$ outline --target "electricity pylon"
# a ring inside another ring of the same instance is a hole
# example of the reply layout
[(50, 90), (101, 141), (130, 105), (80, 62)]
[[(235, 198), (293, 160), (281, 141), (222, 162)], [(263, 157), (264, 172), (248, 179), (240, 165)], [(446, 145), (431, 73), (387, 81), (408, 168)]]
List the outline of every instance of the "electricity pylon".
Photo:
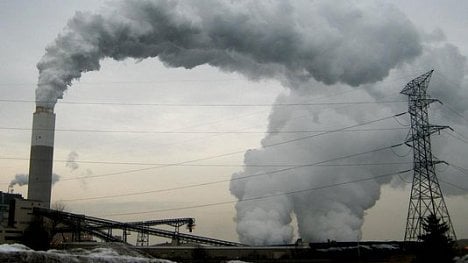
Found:
[(413, 149), (413, 165), (414, 173), (409, 203), (405, 235), (405, 241), (418, 241), (424, 233), (422, 222), (428, 215), (434, 214), (444, 223), (450, 228), (446, 235), (451, 239), (456, 240), (455, 234), (439, 183), (435, 171), (435, 164), (443, 162), (438, 160), (434, 160), (431, 150), (431, 142), (430, 135), (450, 126), (430, 125), (428, 117), (428, 109), (430, 104), (439, 100), (429, 98), (426, 93), (433, 70), (432, 70), (408, 82), (401, 93), (408, 96), (409, 111), (411, 122), (411, 132), (405, 143)]

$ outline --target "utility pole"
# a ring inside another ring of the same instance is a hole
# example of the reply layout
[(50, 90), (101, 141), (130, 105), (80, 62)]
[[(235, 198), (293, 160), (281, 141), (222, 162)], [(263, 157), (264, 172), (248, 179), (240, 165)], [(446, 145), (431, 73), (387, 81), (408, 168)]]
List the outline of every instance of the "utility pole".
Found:
[(431, 125), (428, 118), (428, 109), (430, 104), (439, 100), (429, 98), (426, 93), (433, 70), (432, 70), (408, 82), (401, 93), (409, 97), (408, 103), (411, 122), (411, 132), (405, 143), (413, 149), (413, 167), (414, 173), (411, 190), (407, 219), (405, 235), (405, 241), (417, 241), (424, 232), (422, 225), (423, 220), (430, 214), (434, 214), (444, 223), (450, 228), (447, 234), (449, 238), (456, 240), (455, 234), (439, 183), (435, 171), (435, 165), (443, 161), (434, 160), (431, 150), (431, 134), (446, 128), (450, 128), (449, 126)]

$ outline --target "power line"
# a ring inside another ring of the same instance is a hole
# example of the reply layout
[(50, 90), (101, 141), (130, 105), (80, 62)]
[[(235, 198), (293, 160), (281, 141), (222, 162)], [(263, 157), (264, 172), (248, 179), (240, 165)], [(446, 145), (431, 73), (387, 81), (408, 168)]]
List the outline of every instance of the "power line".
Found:
[(405, 179), (400, 175), (402, 174), (398, 174), (398, 178), (403, 182), (407, 184), (411, 184), (413, 182), (409, 181), (409, 178)]
[[(222, 157), (231, 156), (237, 154), (244, 153), (246, 150), (239, 150), (241, 151), (236, 151), (202, 158), (194, 159), (176, 163), (164, 165), (160, 165), (143, 168), (126, 170), (117, 172), (107, 173), (98, 175), (84, 176), (79, 176), (74, 178), (62, 179), (61, 181), (73, 180), (98, 178), (118, 175), (138, 172), (159, 169), (167, 167), (178, 166), (184, 164), (192, 163), (214, 159)], [(406, 112), (401, 113), (385, 117), (348, 126), (334, 130), (332, 130), (312, 135), (297, 138), (276, 143), (268, 144), (263, 145), (263, 148), (268, 148), (308, 139), (315, 137), (338, 132), (348, 129), (356, 128), (357, 127), (362, 126), (397, 117), (404, 115)]]
[(408, 127), (411, 125), (408, 123), (405, 124), (399, 121), (398, 118), (394, 117), (396, 118), (394, 118), (397, 123), (401, 126), (404, 127)]
[(402, 154), (398, 154), (393, 148), (391, 150), (394, 155), (401, 158), (408, 156), (411, 152), (412, 151), (411, 147), (406, 153)]
[(460, 84), (459, 83), (455, 83), (453, 80), (453, 78), (450, 78), (446, 76), (441, 72), (440, 71), (441, 70), (435, 71), (434, 71), (436, 75), (438, 75), (445, 79), (444, 83), (445, 85), (449, 85), (456, 89), (458, 89), (460, 88)]
[[(116, 161), (100, 161), (80, 160), (76, 160), (72, 161), (63, 159), (54, 159), (54, 162), (63, 163), (68, 163), (70, 162), (82, 164), (94, 164), (117, 165), (130, 165), (141, 166), (170, 165), (174, 165), (177, 163), (164, 163), (142, 162)], [(299, 166), (305, 164), (297, 164), (286, 163), (282, 164), (181, 164), (176, 166), (187, 167), (278, 167)], [(347, 167), (354, 166), (370, 166), (391, 165), (408, 164), (413, 162), (388, 162), (384, 163), (356, 163), (338, 164), (318, 165), (321, 166), (343, 166)], [(43, 161), (46, 159), (35, 159), (19, 157), (0, 157), (0, 160), (14, 160), (27, 161), (34, 160), (39, 161)]]
[[(241, 177), (234, 178), (215, 181), (197, 184), (188, 185), (156, 190), (146, 191), (141, 191), (133, 193), (124, 193), (113, 195), (102, 196), (85, 198), (62, 200), (63, 201), (71, 202), (72, 201), (80, 201), (101, 199), (110, 198), (123, 197), (148, 194), (151, 193), (165, 192), (184, 189), (191, 188), (216, 184), (233, 181), (248, 179), (255, 177), (274, 174), (305, 167), (317, 166), (326, 163), (346, 159), (362, 155), (376, 152), (401, 146), (403, 143), (393, 145), (379, 148), (367, 151), (338, 157), (309, 164), (299, 165), (271, 171), (258, 173)], [(74, 178), (70, 178), (71, 181)]]
[[(229, 82), (233, 81), (252, 82), (245, 78), (218, 78), (216, 79), (172, 79), (160, 80), (162, 79), (154, 80), (121, 80), (117, 81), (113, 80), (93, 81), (81, 81), (72, 83), (72, 85), (77, 85), (75, 84), (84, 85), (96, 85), (119, 84), (161, 84), (183, 82)], [(33, 86), (37, 85), (37, 82), (5, 82), (0, 84), (0, 86)], [(406, 79), (408, 78), (403, 76), (394, 79), (391, 83), (400, 83), (400, 80)], [(386, 85), (383, 87), (390, 86), (391, 85)]]
[(449, 166), (454, 168), (455, 169), (459, 171), (466, 176), (468, 176), (468, 169), (462, 167), (454, 164), (453, 163), (449, 163)]
[[(75, 177), (75, 180), (80, 179), (88, 179), (102, 177), (113, 176), (117, 175), (137, 172), (150, 170), (157, 169), (174, 166), (178, 166), (182, 164), (192, 163), (202, 161), (214, 159), (222, 157), (231, 156), (236, 154), (240, 154), (245, 152), (245, 150), (238, 151), (230, 152), (227, 153), (201, 158), (189, 160), (172, 164), (136, 169), (129, 170), (117, 172), (98, 175), (89, 176), (85, 176)], [(332, 133), (365, 125), (404, 115), (406, 112), (394, 115), (377, 119), (348, 126), (338, 129), (311, 135), (293, 139), (280, 142), (276, 143), (268, 144), (263, 145), (263, 148), (268, 148), (286, 144), (307, 139)]]
[(455, 130), (452, 130), (454, 133), (461, 137), (465, 140), (468, 140), (468, 138), (464, 136), (464, 135), (460, 133)]
[(442, 179), (440, 179), (438, 180), (444, 183), (460, 190), (462, 190), (466, 192), (468, 192), (468, 188), (465, 188), (455, 184), (449, 182)]
[[(286, 163), (282, 164), (218, 164), (182, 164), (177, 167), (237, 167), (243, 168), (252, 167), (284, 167), (305, 166), (311, 164), (297, 164)], [(410, 164), (413, 162), (383, 162), (379, 163), (355, 163), (333, 164), (319, 164), (313, 166), (320, 167), (353, 167), (376, 166), (384, 166), (399, 165)], [(74, 163), (89, 164), (119, 165), (134, 165), (143, 166), (166, 165), (173, 165), (173, 163), (153, 163), (131, 162), (102, 161), (73, 161)], [(30, 161), (30, 158), (10, 157), (0, 157), (0, 160), (13, 160)], [(54, 162), (66, 163), (70, 161), (67, 160), (54, 160)], [(60, 181), (65, 180), (73, 180), (73, 178), (68, 178), (62, 176)], [(0, 183), (5, 185), (11, 182), (0, 182)], [(87, 178), (85, 177), (80, 179)], [(40, 161), (42, 160), (36, 159)]]
[(454, 133), (460, 137), (458, 138), (464, 142), (468, 142), (468, 138), (466, 137), (462, 134), (454, 130), (453, 131)]
[[(450, 163), (443, 161), (443, 163), (459, 171), (466, 176), (468, 176), (468, 169), (452, 163)], [(434, 155), (434, 158), (437, 160), (439, 160), (439, 158), (436, 158), (438, 157)]]
[(467, 139), (460, 134), (459, 134), (455, 132), (455, 133), (460, 136), (456, 136), (448, 132), (444, 131), (445, 133), (451, 137), (460, 141), (464, 143), (468, 143), (468, 139)]
[(461, 118), (466, 122), (468, 123), (468, 119), (466, 119), (466, 117), (461, 113), (454, 109), (453, 107), (449, 106), (445, 103), (443, 105), (450, 111)]
[[(468, 123), (468, 119), (465, 116), (465, 115), (459, 112), (452, 107), (448, 105), (448, 103), (444, 101), (442, 104), (443, 106), (456, 115), (461, 118), (466, 122)], [(449, 85), (456, 89), (458, 89), (461, 87), (460, 84), (456, 83), (451, 79), (447, 77), (443, 74), (441, 72), (437, 72), (437, 74), (443, 78), (444, 78), (446, 86), (447, 84)]]
[[(448, 163), (448, 166), (453, 168), (462, 173), (463, 175), (468, 176), (468, 169), (455, 165), (451, 163)], [(439, 178), (440, 181), (444, 182), (444, 183), (456, 188), (460, 190), (462, 190), (468, 192), (468, 189), (464, 187), (462, 187), (458, 185), (451, 183), (445, 180)]]
[(311, 138), (319, 136), (326, 135), (331, 133), (335, 133), (361, 126), (367, 125), (385, 120), (401, 116), (407, 113), (408, 112), (405, 112), (397, 114), (388, 117), (384, 117), (379, 119), (374, 120), (360, 123), (353, 125), (333, 130), (327, 131), (312, 135), (298, 138), (281, 142), (271, 144), (267, 145), (263, 145), (263, 148), (267, 148), (271, 147), (285, 144), (293, 142)]
[[(334, 130), (302, 130), (280, 131), (240, 131), (236, 130), (230, 131), (174, 131), (138, 130), (110, 130), (88, 129), (35, 129), (41, 131), (49, 131), (53, 130), (57, 132), (71, 132), (94, 133), (127, 133), (150, 134), (262, 134), (266, 133), (281, 134), (289, 134), (310, 133), (314, 133), (329, 132)], [(341, 132), (356, 132), (379, 131), (387, 131), (402, 130), (406, 130), (406, 128), (372, 128), (368, 129), (360, 129), (346, 130)], [(11, 127), (0, 127), (0, 130), (28, 131), (31, 131), (31, 128)]]
[[(94, 102), (64, 101), (60, 101), (60, 104), (83, 105), (107, 105), (130, 106), (150, 106), (173, 107), (276, 107), (299, 106), (317, 106), (340, 105), (345, 105), (368, 104), (381, 104), (404, 103), (407, 101), (395, 100), (393, 101), (366, 101), (344, 102), (325, 102), (295, 103), (253, 104), (208, 104), (186, 103), (138, 103), (116, 102)], [(0, 99), (0, 102), (17, 103), (36, 103), (36, 100), (24, 100), (4, 99)], [(40, 101), (43, 103), (55, 103), (55, 101)]]
[[(155, 80), (141, 81), (143, 80), (135, 81), (108, 81), (92, 82), (80, 81), (79, 84), (82, 85), (94, 85), (117, 84), (146, 84), (150, 83), (159, 84), (171, 83), (180, 82), (219, 82), (242, 81), (249, 81), (241, 78), (228, 78), (226, 79), (188, 79), (166, 80)], [(0, 83), (0, 86), (20, 86), (24, 85), (31, 86), (37, 85), (37, 83), (29, 82), (18, 82), (16, 83)]]
[(321, 190), (345, 185), (349, 184), (362, 182), (372, 180), (379, 178), (387, 177), (406, 173), (413, 170), (411, 169), (407, 170), (391, 173), (365, 178), (330, 184), (316, 187), (287, 192), (279, 193), (275, 193), (267, 195), (248, 198), (243, 199), (235, 201), (228, 201), (211, 203), (198, 205), (181, 207), (175, 208), (161, 209), (145, 211), (122, 213), (108, 214), (102, 216), (123, 216), (139, 214), (146, 214), (162, 212), (184, 210), (188, 209), (199, 208), (229, 204), (239, 202), (244, 202), (253, 201), (271, 198), (279, 196), (290, 195), (308, 192)]

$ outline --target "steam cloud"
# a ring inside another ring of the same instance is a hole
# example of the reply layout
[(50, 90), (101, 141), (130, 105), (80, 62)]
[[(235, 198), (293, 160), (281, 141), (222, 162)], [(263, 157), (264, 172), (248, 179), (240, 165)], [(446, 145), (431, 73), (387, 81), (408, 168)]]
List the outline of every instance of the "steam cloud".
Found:
[(16, 174), (14, 179), (10, 182), (9, 187), (10, 188), (11, 188), (16, 185), (23, 186), (28, 184), (28, 175), (26, 174)]
[(83, 178), (80, 179), (81, 187), (86, 188), (87, 186), (86, 181), (84, 177), (91, 176), (93, 173), (91, 169), (87, 169), (83, 171), (83, 170), (78, 161), (79, 155), (76, 151), (72, 151), (68, 154), (66, 164), (65, 162), (65, 167), (69, 168), (71, 172), (76, 174)]
[[(14, 179), (10, 182), (9, 187), (10, 188), (11, 188), (16, 185), (21, 186), (27, 185), (29, 180), (28, 181), (29, 175), (27, 174), (16, 174)], [(53, 185), (59, 181), (61, 177), (60, 175), (53, 173), (52, 176), (52, 185)]]
[[(361, 127), (366, 128), (384, 129), (390, 127), (407, 128), (400, 131), (387, 131), (336, 133), (273, 147), (266, 147), (247, 151), (243, 160), (248, 167), (232, 176), (231, 191), (239, 200), (252, 199), (272, 195), (276, 196), (253, 202), (249, 201), (237, 203), (237, 229), (242, 242), (259, 245), (290, 243), (294, 236), (291, 224), (295, 214), (299, 236), (306, 240), (320, 242), (328, 240), (353, 241), (361, 239), (361, 228), (366, 210), (374, 206), (380, 196), (381, 186), (389, 183), (393, 186), (402, 186), (411, 181), (412, 172), (398, 176), (377, 178), (358, 183), (341, 185), (336, 187), (279, 196), (278, 193), (287, 193), (384, 175), (413, 168), (411, 148), (403, 147), (355, 157), (327, 164), (332, 166), (303, 167), (279, 173), (275, 172), (264, 176), (255, 176), (295, 165), (307, 164), (366, 151), (403, 142), (406, 138), (409, 121), (407, 117), (398, 124), (394, 120)], [(428, 92), (462, 115), (467, 113), (468, 90), (466, 58), (460, 54), (457, 48), (442, 39), (429, 41), (424, 35), (422, 42), (423, 48), (421, 55), (412, 61), (394, 69), (386, 79), (377, 83), (362, 85), (360, 91), (345, 85), (327, 85), (311, 80), (298, 87), (310, 86), (315, 89), (300, 88), (292, 89), (277, 98), (277, 104), (306, 103), (319, 99), (323, 96), (333, 97), (322, 91), (327, 88), (343, 94), (350, 101), (395, 100), (407, 100), (404, 96), (398, 96), (405, 83), (427, 70), (428, 64), (436, 69), (429, 87)], [(269, 145), (303, 136), (276, 132), (284, 131), (331, 130), (401, 112), (407, 109), (406, 104), (385, 105), (377, 104), (363, 106), (355, 105), (314, 108), (274, 107), (270, 116), (269, 133), (262, 141), (262, 146)], [(463, 158), (466, 154), (466, 145), (442, 132), (442, 136), (433, 136), (433, 151), (437, 157), (459, 165), (464, 163)], [(438, 166), (438, 175), (444, 195), (463, 195), (467, 192), (453, 186), (468, 187), (468, 179), (457, 169)], [(465, 120), (444, 106), (432, 105), (431, 123), (453, 126), (460, 135), (468, 131)], [(284, 164), (284, 167), (268, 168), (258, 166), (258, 164)], [(396, 165), (369, 166), (365, 165), (346, 166), (346, 164), (374, 164), (392, 163)]]
[[(457, 98), (456, 110), (465, 112), (467, 103), (465, 59), (454, 46), (446, 43), (442, 33), (427, 34), (419, 32), (401, 12), (391, 5), (377, 1), (343, 1), (339, 2), (319, 1), (168, 1), (130, 1), (116, 2), (104, 14), (76, 13), (37, 65), (40, 72), (36, 97), (38, 105), (53, 107), (73, 81), (80, 78), (82, 73), (100, 69), (100, 60), (107, 58), (118, 60), (129, 58), (141, 59), (157, 57), (168, 67), (181, 67), (189, 69), (200, 65), (207, 64), (228, 72), (239, 72), (250, 79), (275, 78), (291, 89), (277, 98), (278, 103), (308, 102), (332, 91), (349, 94), (348, 98), (375, 100), (392, 97), (399, 93), (405, 81), (409, 80), (433, 67), (454, 81), (451, 87), (444, 87), (443, 80), (435, 78), (430, 90), (443, 101)], [(297, 219), (299, 235), (309, 241), (360, 239), (365, 210), (373, 206), (379, 198), (381, 185), (386, 183), (401, 184), (391, 178), (381, 178), (334, 188), (288, 195), (276, 195), (291, 191), (370, 177), (403, 168), (408, 169), (408, 165), (392, 166), (361, 166), (342, 168), (346, 163), (335, 163), (336, 167), (303, 167), (278, 174), (231, 181), (230, 192), (240, 200), (274, 194), (274, 198), (237, 203), (237, 230), (241, 242), (257, 245), (287, 243), (293, 239), (293, 214)], [(279, 146), (250, 150), (245, 153), (245, 164), (305, 164), (372, 149), (383, 144), (401, 143), (406, 133), (359, 133), (325, 135), (318, 140), (307, 140)], [(269, 133), (262, 141), (262, 146), (291, 139), (293, 135), (276, 131), (331, 129), (351, 125), (380, 116), (386, 116), (406, 110), (406, 106), (390, 106), (378, 105), (374, 107), (342, 107), (295, 109), (287, 107), (275, 107), (270, 116)], [(405, 162), (390, 151), (345, 160), (354, 163)], [(233, 175), (234, 179), (260, 173), (268, 172), (270, 168), (248, 167)], [(439, 115), (439, 119), (447, 120), (446, 116)], [(373, 128), (384, 128), (385, 123)]]
[(38, 64), (39, 76), (36, 98), (39, 105), (52, 107), (75, 78), (79, 79), (83, 72), (99, 70), (101, 60), (108, 57), (118, 60), (129, 58), (142, 59), (156, 56), (169, 67), (183, 67), (189, 69), (205, 63), (226, 71), (236, 71), (252, 79), (277, 78), (283, 80), (289, 87), (300, 81), (313, 78), (328, 84), (340, 82), (355, 86), (380, 80), (387, 76), (390, 69), (421, 54), (421, 46), (414, 28), (400, 12), (390, 6), (381, 7), (374, 4), (368, 5), (372, 12), (365, 11), (363, 7), (346, 4), (338, 6), (334, 3), (301, 1), (290, 3), (278, 0), (272, 4), (255, 1), (224, 2), (216, 1), (152, 1), (139, 1), (132, 0), (115, 3), (117, 7), (105, 14), (77, 13), (69, 22), (63, 33), (46, 49), (46, 53)]
[(71, 151), (68, 155), (67, 160), (65, 166), (71, 169), (72, 172), (78, 169), (79, 168), (79, 164), (75, 161), (78, 159), (79, 155), (77, 152), (73, 151)]

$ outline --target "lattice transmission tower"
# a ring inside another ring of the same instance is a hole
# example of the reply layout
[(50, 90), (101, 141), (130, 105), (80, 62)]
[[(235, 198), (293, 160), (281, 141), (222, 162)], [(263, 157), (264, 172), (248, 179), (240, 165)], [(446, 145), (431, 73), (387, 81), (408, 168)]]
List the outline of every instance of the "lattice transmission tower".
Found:
[(439, 100), (428, 97), (426, 92), (433, 70), (432, 70), (408, 82), (401, 93), (408, 96), (409, 111), (411, 122), (411, 131), (405, 143), (413, 149), (413, 164), (414, 174), (413, 178), (408, 211), (405, 235), (405, 241), (415, 241), (420, 240), (421, 235), (425, 233), (422, 223), (425, 218), (431, 214), (435, 214), (440, 221), (446, 223), (449, 228), (447, 235), (450, 239), (457, 240), (455, 234), (439, 183), (435, 170), (435, 165), (442, 162), (434, 159), (431, 150), (431, 134), (446, 128), (450, 128), (449, 126), (431, 125), (428, 118), (428, 109), (430, 104)]

